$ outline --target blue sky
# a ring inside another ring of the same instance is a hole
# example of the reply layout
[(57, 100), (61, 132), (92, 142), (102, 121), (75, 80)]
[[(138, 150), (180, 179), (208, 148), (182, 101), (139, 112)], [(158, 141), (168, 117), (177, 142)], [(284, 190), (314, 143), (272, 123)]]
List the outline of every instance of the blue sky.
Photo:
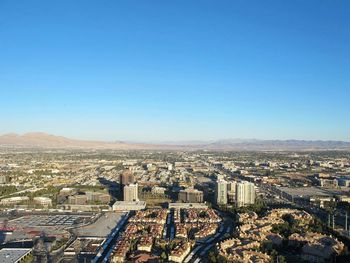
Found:
[(291, 1), (196, 1), (192, 0), (156, 1), (75, 1), (71, 0), (49, 1), (23, 1), (1, 0), (0, 8), (0, 133), (41, 131), (74, 138), (109, 140), (159, 141), (224, 139), (229, 138), (294, 139), (315, 139), (350, 140), (350, 1), (295, 0)]

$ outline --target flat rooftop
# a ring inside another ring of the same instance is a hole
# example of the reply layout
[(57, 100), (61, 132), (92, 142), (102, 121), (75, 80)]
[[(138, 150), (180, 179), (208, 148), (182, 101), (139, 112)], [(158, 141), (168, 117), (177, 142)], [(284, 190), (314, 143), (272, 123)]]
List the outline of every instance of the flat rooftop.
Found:
[(146, 202), (144, 201), (117, 201), (113, 204), (116, 205), (137, 205), (135, 206), (140, 205), (146, 205)]
[(188, 209), (193, 208), (204, 209), (209, 207), (204, 203), (169, 203), (168, 206), (169, 209), (173, 208), (178, 209)]
[(283, 191), (284, 192), (293, 196), (305, 197), (316, 196), (324, 196), (343, 195), (349, 195), (349, 191), (344, 191), (340, 189), (332, 189), (326, 188), (328, 189), (316, 187), (300, 187), (296, 188), (288, 187), (277, 187), (278, 189)]
[(0, 263), (14, 263), (18, 261), (27, 254), (31, 253), (31, 249), (17, 248), (4, 248), (0, 250)]

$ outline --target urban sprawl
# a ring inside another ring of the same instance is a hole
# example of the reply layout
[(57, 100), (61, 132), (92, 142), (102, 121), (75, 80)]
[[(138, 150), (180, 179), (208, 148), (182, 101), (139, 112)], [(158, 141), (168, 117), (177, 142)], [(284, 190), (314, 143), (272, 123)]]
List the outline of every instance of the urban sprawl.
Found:
[(9, 149), (3, 148), (0, 155), (0, 263), (50, 262), (54, 263), (83, 262), (244, 262), (349, 262), (350, 231), (348, 215), (350, 211), (350, 153), (341, 151), (299, 152), (261, 152), (161, 151), (108, 151)]

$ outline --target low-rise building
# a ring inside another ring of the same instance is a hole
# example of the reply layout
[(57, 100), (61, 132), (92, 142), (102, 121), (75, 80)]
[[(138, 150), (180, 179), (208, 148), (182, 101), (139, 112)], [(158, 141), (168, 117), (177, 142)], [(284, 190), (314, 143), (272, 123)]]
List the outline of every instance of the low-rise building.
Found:
[(190, 243), (186, 242), (182, 242), (176, 246), (170, 253), (169, 258), (170, 261), (179, 262), (179, 263), (183, 262), (186, 257), (190, 252), (191, 248)]
[(22, 248), (2, 248), (0, 251), (0, 262), (3, 263), (20, 263), (25, 261), (29, 256), (32, 252), (32, 249)]
[(34, 204), (43, 206), (48, 207), (48, 206), (52, 206), (52, 200), (50, 198), (46, 197), (34, 197), (33, 200)]
[(87, 204), (88, 200), (88, 197), (85, 195), (76, 195), (72, 196), (69, 196), (68, 199), (68, 203), (74, 205), (83, 205)]
[(166, 190), (166, 188), (157, 186), (153, 186), (151, 190), (152, 193), (155, 194), (164, 195)]
[(153, 240), (152, 236), (142, 236), (140, 239), (138, 244), (137, 247), (138, 250), (143, 251), (151, 252), (153, 244)]
[(140, 210), (144, 210), (146, 207), (146, 202), (144, 201), (134, 201), (136, 202), (130, 201), (116, 201), (113, 205), (112, 207), (113, 211), (127, 211)]
[(15, 197), (5, 198), (0, 201), (0, 205), (8, 206), (13, 205), (24, 203), (29, 201), (29, 197), (25, 196), (17, 196), (19, 197)]
[(186, 203), (202, 203), (203, 201), (203, 192), (196, 189), (190, 188), (189, 189), (183, 190), (180, 191), (178, 197), (179, 201)]

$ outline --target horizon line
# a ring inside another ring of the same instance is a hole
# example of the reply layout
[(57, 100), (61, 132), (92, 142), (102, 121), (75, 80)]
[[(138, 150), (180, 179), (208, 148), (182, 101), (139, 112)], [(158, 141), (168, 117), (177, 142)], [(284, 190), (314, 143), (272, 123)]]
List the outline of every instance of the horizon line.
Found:
[(13, 135), (21, 137), (30, 134), (45, 135), (57, 137), (62, 137), (66, 139), (72, 140), (87, 141), (91, 141), (109, 143), (123, 142), (124, 143), (132, 143), (155, 144), (185, 144), (187, 143), (195, 145), (197, 144), (214, 143), (228, 141), (239, 141), (234, 143), (239, 143), (259, 141), (294, 141), (317, 142), (341, 142), (350, 143), (350, 140), (332, 139), (295, 139), (291, 138), (287, 139), (275, 138), (274, 139), (270, 138), (269, 139), (263, 138), (249, 138), (235, 137), (227, 138), (205, 139), (184, 139), (172, 140), (168, 139), (164, 140), (138, 140), (122, 139), (104, 140), (106, 139), (93, 138), (85, 139), (81, 137), (78, 138), (74, 136), (61, 135), (55, 134), (49, 132), (35, 131), (30, 131), (22, 133), (12, 132), (0, 133), (0, 137), (8, 135)]

